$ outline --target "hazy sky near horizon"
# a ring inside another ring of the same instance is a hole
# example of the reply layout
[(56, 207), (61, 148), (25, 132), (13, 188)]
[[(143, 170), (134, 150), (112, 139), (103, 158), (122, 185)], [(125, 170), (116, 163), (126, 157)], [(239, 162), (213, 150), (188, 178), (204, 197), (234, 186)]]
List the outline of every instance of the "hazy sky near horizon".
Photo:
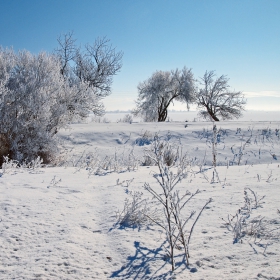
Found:
[[(280, 110), (280, 0), (274, 0), (128, 0), (0, 0), (0, 46), (5, 47), (12, 47), (16, 50), (26, 49), (33, 53), (43, 51), (52, 52), (57, 46), (57, 38), (61, 34), (73, 31), (76, 39), (79, 44), (93, 43), (96, 38), (106, 36), (116, 48), (124, 53), (122, 70), (114, 79), (112, 95), (106, 98), (104, 102), (108, 110), (125, 110), (133, 108), (134, 101), (137, 97), (137, 87), (138, 83), (148, 78), (157, 70), (170, 70), (183, 67), (192, 68), (196, 78), (201, 77), (206, 70), (215, 70), (218, 75), (227, 75), (230, 79), (229, 85), (234, 89), (243, 92), (248, 101), (247, 109), (264, 110)], [(172, 109), (186, 109), (185, 105), (175, 105)]]

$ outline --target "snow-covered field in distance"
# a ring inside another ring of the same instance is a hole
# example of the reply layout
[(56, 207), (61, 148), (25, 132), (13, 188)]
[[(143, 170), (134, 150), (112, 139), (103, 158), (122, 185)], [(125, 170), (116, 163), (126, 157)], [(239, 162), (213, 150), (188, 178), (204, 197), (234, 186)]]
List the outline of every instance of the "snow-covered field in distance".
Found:
[[(280, 279), (280, 274), (280, 207), (279, 203), (280, 191), (280, 166), (279, 113), (270, 119), (250, 120), (221, 122), (216, 124), (219, 130), (219, 138), (217, 146), (217, 178), (211, 183), (213, 175), (211, 138), (212, 122), (192, 122), (195, 116), (186, 114), (187, 123), (176, 119), (177, 113), (171, 112), (170, 117), (173, 121), (162, 123), (116, 123), (122, 116), (118, 115), (111, 118), (110, 123), (99, 123), (91, 122), (71, 125), (71, 129), (61, 132), (60, 136), (66, 150), (63, 155), (64, 165), (60, 167), (41, 168), (37, 170), (16, 169), (0, 170), (0, 275), (0, 279), (259, 279)], [(170, 265), (165, 248), (165, 235), (157, 225), (139, 228), (121, 228), (117, 223), (116, 212), (123, 209), (125, 199), (130, 199), (129, 192), (142, 191), (144, 197), (149, 198), (149, 194), (143, 188), (145, 181), (155, 188), (159, 188), (153, 175), (159, 173), (156, 166), (140, 166), (144, 159), (144, 152), (151, 147), (155, 132), (162, 138), (182, 146), (182, 151), (187, 152), (192, 163), (191, 173), (177, 187), (183, 193), (186, 189), (194, 193), (198, 188), (202, 191), (185, 211), (186, 217), (192, 209), (198, 211), (209, 198), (213, 199), (196, 224), (190, 245), (190, 267), (184, 264), (181, 250), (175, 250), (177, 267), (174, 273), (170, 273)], [(259, 198), (264, 197), (262, 206), (252, 210), (249, 220), (253, 221), (261, 215), (266, 233), (255, 240), (252, 236), (246, 235), (241, 241), (234, 243), (233, 233), (228, 230), (223, 220), (234, 215), (244, 204), (244, 188), (251, 188)], [(101, 163), (106, 164), (111, 159), (111, 169), (105, 170), (94, 164)], [(126, 170), (131, 155), (139, 164)]]
[[(280, 119), (280, 109), (279, 107), (279, 111), (257, 111), (249, 110), (244, 112), (243, 115), (238, 121), (247, 121), (245, 122), (252, 121), (279, 121)], [(199, 118), (197, 113), (199, 113), (196, 111), (170, 111), (168, 114), (168, 119), (171, 121), (184, 121), (188, 120), (190, 122), (195, 120), (196, 121), (203, 121), (203, 119)], [(129, 113), (129, 111), (127, 112), (112, 112), (112, 111), (106, 113), (105, 118), (106, 118), (110, 121), (114, 122), (118, 120), (123, 118), (125, 115)], [(137, 122), (141, 120), (138, 118), (134, 118)], [(233, 120), (231, 121), (235, 121), (237, 120)]]

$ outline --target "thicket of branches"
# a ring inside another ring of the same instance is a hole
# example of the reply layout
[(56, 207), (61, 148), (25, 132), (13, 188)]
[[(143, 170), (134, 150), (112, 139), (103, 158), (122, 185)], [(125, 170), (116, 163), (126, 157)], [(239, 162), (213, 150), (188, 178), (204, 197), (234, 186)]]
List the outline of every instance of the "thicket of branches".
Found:
[(85, 117), (89, 111), (98, 116), (102, 116), (105, 112), (102, 99), (111, 93), (111, 87), (113, 80), (113, 76), (119, 72), (122, 66), (122, 52), (117, 52), (115, 48), (110, 44), (110, 40), (105, 37), (103, 38), (97, 38), (93, 44), (86, 44), (84, 48), (78, 47), (72, 33), (68, 33), (58, 38), (59, 47), (56, 49), (55, 53), (59, 59), (61, 67), (60, 72), (69, 87), (77, 87), (75, 97), (74, 95), (68, 108), (72, 114), (77, 115), (81, 117)]

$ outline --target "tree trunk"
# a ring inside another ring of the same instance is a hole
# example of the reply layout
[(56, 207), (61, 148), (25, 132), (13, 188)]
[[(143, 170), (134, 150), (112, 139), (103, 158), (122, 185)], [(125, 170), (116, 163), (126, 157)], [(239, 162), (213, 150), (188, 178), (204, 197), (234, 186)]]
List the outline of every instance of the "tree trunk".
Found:
[(161, 111), (160, 110), (158, 117), (158, 122), (164, 122), (166, 120), (167, 116), (167, 110), (165, 109)]
[(209, 107), (207, 107), (207, 111), (211, 117), (214, 121), (219, 121), (219, 120), (213, 112)]

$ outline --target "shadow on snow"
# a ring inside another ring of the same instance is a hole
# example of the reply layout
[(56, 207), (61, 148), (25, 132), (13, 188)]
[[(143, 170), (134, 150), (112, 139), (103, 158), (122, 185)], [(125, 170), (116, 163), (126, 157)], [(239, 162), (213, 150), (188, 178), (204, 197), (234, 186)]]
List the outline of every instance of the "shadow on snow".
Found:
[[(164, 280), (171, 279), (175, 279), (173, 274), (171, 271), (160, 273), (160, 272), (166, 265), (169, 266), (167, 270), (171, 269), (171, 265), (168, 259), (166, 252), (164, 248), (165, 243), (161, 244), (161, 246), (156, 249), (150, 249), (146, 247), (140, 245), (140, 242), (134, 240), (134, 246), (136, 250), (134, 256), (130, 256), (126, 259), (129, 261), (118, 270), (112, 273), (110, 278), (131, 279), (166, 279)], [(151, 267), (157, 263), (157, 268), (160, 261), (163, 264), (155, 271), (151, 272)], [(186, 262), (176, 262), (176, 270), (182, 265)]]

